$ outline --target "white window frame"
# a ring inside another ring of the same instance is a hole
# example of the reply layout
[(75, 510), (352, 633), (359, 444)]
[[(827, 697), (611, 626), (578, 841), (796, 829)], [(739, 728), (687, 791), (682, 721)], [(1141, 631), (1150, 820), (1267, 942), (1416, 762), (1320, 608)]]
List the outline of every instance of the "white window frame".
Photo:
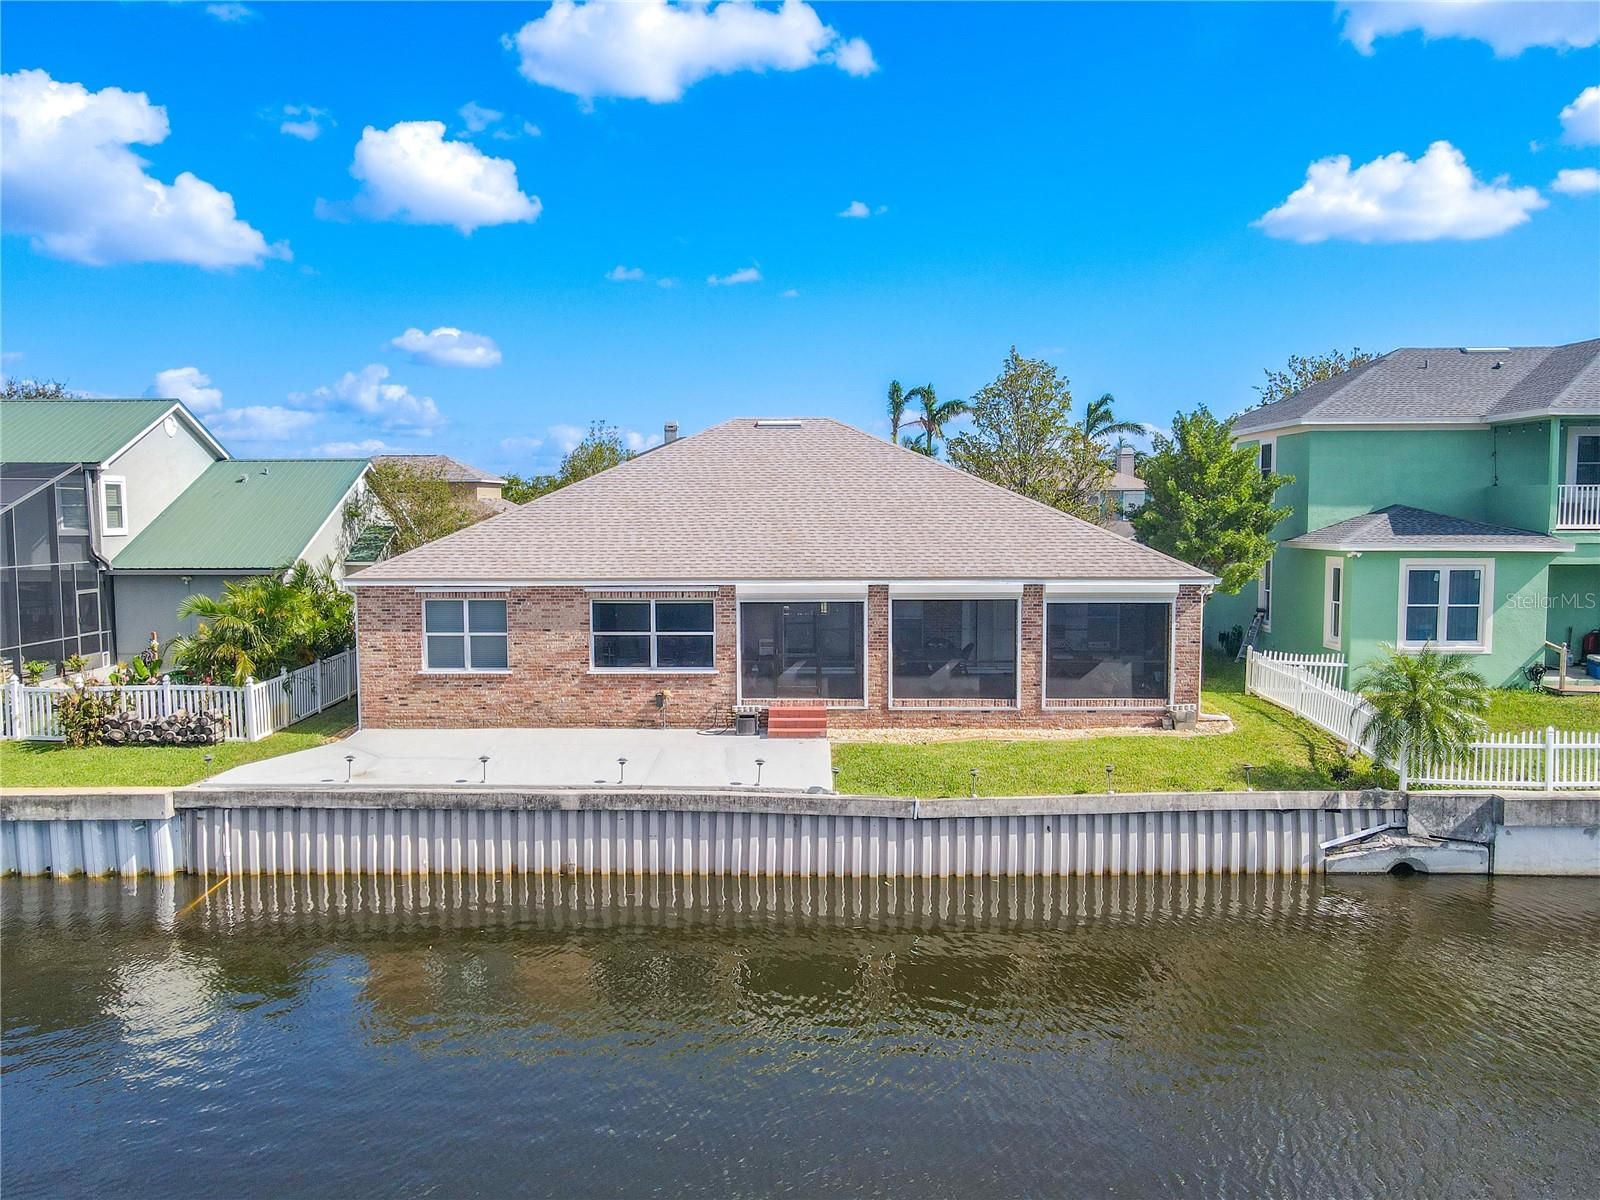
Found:
[[(1395, 646), (1402, 651), (1418, 651), (1428, 644), (1443, 652), (1467, 654), (1488, 654), (1492, 652), (1492, 622), (1494, 602), (1494, 559), (1445, 558), (1441, 559), (1402, 559), (1399, 564), (1397, 631)], [(1441, 574), (1438, 607), (1438, 630), (1441, 636), (1427, 643), (1408, 640), (1406, 636), (1406, 616), (1409, 573), (1414, 570), (1438, 570)], [(1476, 570), (1480, 572), (1479, 619), (1479, 638), (1473, 642), (1448, 641), (1444, 637), (1447, 628), (1449, 584), (1448, 572), (1454, 570)]]
[[(1323, 609), (1323, 644), (1326, 649), (1341, 650), (1343, 645), (1345, 602), (1348, 585), (1348, 560), (1341, 556), (1328, 556), (1325, 560)], [(1339, 586), (1335, 592), (1334, 579), (1337, 574)]]
[(1273, 559), (1269, 558), (1258, 575), (1257, 584), (1257, 609), (1264, 613), (1261, 628), (1264, 632), (1271, 632), (1271, 601), (1272, 583), (1271, 579)]
[(1600, 436), (1600, 425), (1569, 427), (1567, 444), (1565, 482), (1570, 485), (1576, 485), (1578, 438), (1586, 436)]
[[(420, 601), (421, 647), (422, 674), (437, 675), (511, 675), (509, 649), (509, 604), (507, 598), (496, 596), (478, 596), (461, 598), (452, 596), (423, 596)], [(462, 610), (462, 629), (459, 633), (443, 631), (434, 632), (432, 636), (459, 636), (463, 642), (463, 667), (434, 667), (429, 664), (428, 649), (427, 607), (429, 603), (458, 603)], [(506, 608), (506, 629), (504, 633), (475, 633), (471, 630), (468, 604), (472, 602), (498, 603)], [(473, 665), (471, 642), (472, 637), (496, 637), (502, 637), (506, 644), (506, 667), (478, 667)]]
[[(128, 531), (128, 491), (125, 476), (102, 476), (99, 481), (100, 516), (103, 535), (126, 535)], [(109, 515), (110, 509), (107, 499), (108, 488), (113, 485), (117, 487), (120, 499), (121, 523), (115, 526), (111, 525)]]
[[(1257, 447), (1257, 464), (1258, 470), (1263, 477), (1270, 473), (1276, 473), (1277, 464), (1276, 437), (1263, 437), (1258, 440)], [(1270, 452), (1272, 461), (1270, 467), (1262, 465), (1263, 450)]]
[[(971, 589), (960, 585), (944, 589), (936, 587), (897, 589), (891, 584), (888, 607), (887, 674), (888, 708), (906, 711), (1016, 711), (1021, 709), (1022, 667), (1022, 598), (1020, 591)], [(997, 701), (955, 704), (936, 700), (913, 700), (897, 701), (893, 691), (894, 668), (894, 610), (896, 601), (924, 601), (937, 600), (981, 600), (1013, 603), (1015, 616), (1014, 628), (1016, 685), (1011, 703)]]
[[(716, 599), (704, 596), (662, 597), (651, 598), (601, 595), (590, 597), (589, 642), (589, 674), (604, 674), (708, 675), (717, 673)], [(632, 667), (606, 667), (595, 665), (595, 641), (597, 636), (643, 636), (648, 638), (652, 665)], [(711, 637), (712, 665), (707, 667), (675, 667), (654, 665), (658, 659), (658, 638), (676, 636)], [(612, 604), (647, 604), (650, 612), (650, 629), (641, 631), (596, 632), (594, 622), (594, 606), (601, 603)], [(658, 603), (677, 604), (705, 604), (711, 608), (712, 621), (710, 631), (661, 631), (657, 629), (656, 607)]]

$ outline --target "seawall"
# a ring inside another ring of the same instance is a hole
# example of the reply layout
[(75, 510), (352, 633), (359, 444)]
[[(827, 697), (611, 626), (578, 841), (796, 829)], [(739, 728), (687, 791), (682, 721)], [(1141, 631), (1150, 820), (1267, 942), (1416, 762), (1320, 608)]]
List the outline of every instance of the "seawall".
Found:
[(155, 874), (388, 876), (606, 874), (730, 875), (760, 877), (895, 877), (1306, 874), (1322, 870), (1322, 842), (1404, 817), (1404, 798), (1388, 792), (1297, 792), (1177, 793), (928, 800), (741, 789), (649, 792), (629, 788), (552, 789), (229, 789), (199, 787), (171, 791), (10, 793), (0, 796), (0, 873), (56, 877)]

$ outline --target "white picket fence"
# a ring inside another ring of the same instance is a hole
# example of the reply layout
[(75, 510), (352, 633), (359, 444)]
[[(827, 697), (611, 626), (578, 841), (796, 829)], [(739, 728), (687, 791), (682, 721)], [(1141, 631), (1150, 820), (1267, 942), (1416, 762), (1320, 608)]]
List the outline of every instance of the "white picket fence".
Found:
[[(276, 677), (235, 686), (177, 684), (166, 678), (154, 683), (116, 688), (104, 684), (88, 689), (104, 695), (120, 692), (125, 708), (143, 719), (154, 719), (180, 711), (217, 710), (227, 717), (227, 741), (256, 741), (353, 696), (356, 686), (355, 652), (349, 650)], [(4, 702), (0, 716), (0, 736), (7, 739), (56, 741), (63, 740), (55, 706), (65, 690), (63, 686), (25, 686), (13, 678), (4, 690)]]
[[(1518, 733), (1496, 733), (1473, 742), (1461, 756), (1448, 762), (1413, 761), (1398, 768), (1401, 789), (1600, 790), (1600, 733), (1547, 729)], [(1339, 656), (1281, 654), (1251, 650), (1246, 661), (1246, 691), (1285, 708), (1344, 741), (1348, 748), (1372, 752), (1366, 729), (1372, 711), (1363, 698), (1325, 679), (1333, 674), (1331, 665), (1321, 661), (1315, 666), (1303, 660), (1323, 660)], [(1345, 663), (1337, 662), (1338, 677), (1342, 679)]]

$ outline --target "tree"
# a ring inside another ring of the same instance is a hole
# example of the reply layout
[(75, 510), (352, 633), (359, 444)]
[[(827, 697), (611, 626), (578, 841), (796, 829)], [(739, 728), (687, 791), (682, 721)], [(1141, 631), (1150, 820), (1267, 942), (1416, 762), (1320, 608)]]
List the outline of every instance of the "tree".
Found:
[(301, 561), (285, 572), (226, 582), (219, 597), (192, 594), (178, 606), (180, 618), (198, 617), (200, 622), (192, 634), (173, 640), (176, 661), (193, 677), (225, 680), (237, 687), (250, 676), (260, 679), (302, 666), (349, 646), (353, 640), (353, 600), (325, 567), (318, 570)]
[(6, 378), (0, 386), (0, 398), (7, 400), (46, 400), (82, 398), (81, 394), (70, 390), (59, 381), (26, 379), (20, 380)]
[(938, 443), (944, 438), (944, 425), (969, 411), (967, 403), (961, 400), (940, 401), (931, 382), (909, 390), (906, 394), (907, 401), (914, 400), (921, 404), (921, 415), (909, 423), (923, 430), (919, 437), (907, 441), (908, 446), (929, 457), (938, 457)]
[(1271, 530), (1291, 510), (1272, 506), (1277, 489), (1293, 478), (1261, 472), (1255, 447), (1233, 445), (1230, 421), (1218, 420), (1203, 404), (1192, 413), (1175, 415), (1171, 438), (1155, 434), (1153, 451), (1141, 466), (1148, 499), (1132, 519), (1138, 539), (1154, 548), (1219, 576), (1223, 592), (1235, 593), (1258, 575), (1273, 553)]
[(625, 445), (620, 430), (601, 421), (593, 421), (585, 435), (564, 457), (558, 471), (552, 475), (536, 475), (525, 478), (513, 474), (508, 476), (501, 494), (516, 503), (525, 503), (629, 460), (637, 455)]
[(1350, 369), (1378, 359), (1381, 355), (1365, 352), (1354, 346), (1348, 355), (1336, 350), (1324, 355), (1303, 356), (1291, 355), (1285, 368), (1277, 371), (1263, 369), (1268, 383), (1255, 389), (1261, 397), (1257, 404), (1250, 407), (1258, 407), (1287, 397), (1314, 383), (1330, 379)]
[(440, 472), (395, 462), (379, 462), (368, 471), (365, 492), (347, 506), (345, 517), (347, 526), (357, 530), (376, 524), (391, 524), (396, 532), (387, 547), (387, 554), (400, 554), (481, 521), (492, 514), (489, 508), (457, 492)]
[(1092, 522), (1100, 517), (1096, 498), (1109, 481), (1110, 471), (1098, 448), (1071, 419), (1072, 397), (1066, 380), (1046, 361), (1022, 358), (1013, 346), (998, 377), (972, 397), (967, 409), (972, 418), (972, 430), (952, 438), (948, 444), (950, 461), (962, 470)]
[(1398, 765), (1408, 753), (1413, 761), (1425, 763), (1452, 760), (1483, 732), (1489, 699), (1486, 681), (1472, 669), (1465, 655), (1440, 653), (1429, 644), (1418, 653), (1399, 653), (1393, 645), (1382, 645), (1383, 657), (1367, 665), (1355, 688), (1373, 710), (1365, 729), (1376, 762)]
[(889, 386), (887, 394), (887, 408), (890, 424), (890, 441), (898, 445), (900, 441), (900, 431), (903, 423), (908, 400), (900, 382), (894, 379)]
[(1082, 427), (1085, 436), (1092, 442), (1103, 443), (1108, 436), (1115, 435), (1144, 434), (1144, 427), (1138, 423), (1117, 420), (1114, 413), (1114, 396), (1105, 392), (1086, 406)]

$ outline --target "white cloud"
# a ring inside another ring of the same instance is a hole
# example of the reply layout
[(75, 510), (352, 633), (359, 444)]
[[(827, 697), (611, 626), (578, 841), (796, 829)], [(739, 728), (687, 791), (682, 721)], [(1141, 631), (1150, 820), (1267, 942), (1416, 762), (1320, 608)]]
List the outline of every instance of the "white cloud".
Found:
[(632, 452), (637, 453), (662, 443), (664, 436), (660, 433), (645, 435), (631, 429), (620, 429), (619, 433), (626, 448)]
[(556, 0), (546, 12), (504, 40), (520, 54), (520, 72), (529, 80), (591, 100), (597, 97), (637, 98), (659, 103), (679, 100), (687, 88), (707, 77), (745, 71), (796, 71), (829, 62), (854, 77), (867, 75), (878, 69), (869, 46), (859, 38), (845, 39), (802, 0), (784, 0), (775, 10), (741, 2), (670, 4), (665, 0)]
[(538, 138), (542, 136), (542, 129), (536, 124), (529, 121), (523, 121), (522, 126), (522, 131), (526, 136)]
[(485, 107), (474, 101), (469, 101), (458, 110), (469, 132), (481, 132), (504, 117), (502, 112)]
[(664, 289), (669, 289), (677, 287), (679, 282), (675, 277), (662, 277), (656, 281), (656, 287)]
[(364, 415), (376, 418), (388, 429), (401, 429), (426, 434), (443, 423), (443, 418), (431, 397), (414, 395), (406, 385), (386, 382), (390, 375), (389, 368), (380, 364), (370, 364), (357, 372), (346, 372), (331, 389), (318, 389), (317, 395), (324, 397), (331, 396), (351, 409)]
[(725, 286), (760, 282), (763, 278), (757, 266), (748, 266), (734, 271), (724, 276), (711, 275), (707, 277), (707, 283), (713, 286)]
[(605, 278), (613, 282), (636, 282), (643, 281), (646, 275), (643, 269), (638, 267), (626, 267), (619, 264), (606, 273)]
[(501, 351), (491, 337), (451, 327), (439, 327), (427, 333), (414, 326), (391, 340), (391, 345), (408, 353), (414, 363), (441, 366), (483, 368), (498, 366), (502, 361)]
[(1569, 195), (1580, 195), (1600, 192), (1600, 170), (1593, 168), (1561, 169), (1551, 184), (1552, 190)]
[(551, 425), (548, 429), (550, 437), (564, 454), (574, 449), (582, 440), (587, 433), (586, 429), (568, 424)]
[(1580, 146), (1600, 144), (1600, 86), (1591, 86), (1584, 89), (1575, 100), (1561, 111), (1560, 118), (1563, 128), (1562, 141)]
[(863, 219), (870, 217), (872, 211), (863, 201), (854, 200), (843, 210), (836, 215), (844, 218)]
[(381, 439), (372, 438), (349, 441), (336, 441), (325, 443), (313, 449), (313, 454), (331, 457), (368, 457), (379, 454), (392, 452), (396, 449)]
[(327, 110), (307, 105), (284, 105), (281, 112), (286, 119), (281, 122), (279, 129), (281, 133), (307, 141), (316, 140), (324, 130), (323, 121), (326, 118), (329, 125), (333, 124)]
[(209, 428), (222, 437), (247, 442), (271, 442), (287, 440), (302, 435), (318, 421), (318, 414), (276, 406), (247, 406), (235, 409), (228, 409), (214, 415), (208, 421)]
[(146, 95), (110, 87), (94, 93), (80, 84), (56, 82), (43, 70), (25, 70), (0, 77), (0, 211), (6, 231), (31, 235), (36, 249), (56, 257), (95, 266), (127, 262), (178, 262), (212, 269), (259, 264), (266, 258), (291, 258), (287, 243), (269, 244), (260, 232), (236, 217), (233, 197), (185, 170), (168, 185), (146, 173), (146, 163), (128, 147), (161, 143), (171, 131), (164, 108), (152, 105)]
[(252, 9), (242, 3), (230, 2), (206, 4), (205, 10), (207, 14), (224, 23), (237, 23), (254, 19), (258, 14)]
[(146, 396), (175, 399), (183, 403), (189, 410), (197, 414), (206, 414), (220, 409), (222, 405), (222, 391), (212, 386), (211, 378), (193, 365), (159, 371), (146, 392)]
[[(510, 160), (489, 157), (471, 143), (445, 140), (445, 124), (435, 121), (399, 122), (386, 131), (367, 126), (357, 147), (349, 173), (363, 184), (349, 208), (364, 218), (412, 223), (453, 225), (465, 235), (482, 226), (536, 220), (542, 208), (540, 200), (519, 191), (515, 166)], [(342, 206), (318, 202), (319, 216), (337, 216)]]
[(1526, 221), (1530, 213), (1548, 205), (1534, 187), (1513, 187), (1502, 177), (1485, 183), (1474, 175), (1460, 151), (1445, 141), (1438, 141), (1415, 161), (1398, 151), (1352, 169), (1349, 156), (1337, 155), (1310, 164), (1304, 184), (1254, 224), (1270, 236), (1309, 244), (1333, 238), (1368, 243), (1416, 242), (1443, 239), (1471, 240), (1498, 235)]
[(499, 445), (502, 450), (509, 454), (520, 454), (532, 452), (544, 444), (544, 438), (529, 436), (514, 436), (500, 439)]
[(1460, 38), (1486, 42), (1498, 57), (1512, 57), (1531, 47), (1549, 47), (1561, 50), (1590, 47), (1600, 40), (1600, 5), (1562, 0), (1363, 0), (1341, 4), (1342, 35), (1364, 54), (1372, 54), (1375, 40), (1419, 30), (1425, 38)]
[(796, 288), (790, 288), (784, 290), (779, 293), (779, 298), (789, 299), (796, 298), (801, 294)]

